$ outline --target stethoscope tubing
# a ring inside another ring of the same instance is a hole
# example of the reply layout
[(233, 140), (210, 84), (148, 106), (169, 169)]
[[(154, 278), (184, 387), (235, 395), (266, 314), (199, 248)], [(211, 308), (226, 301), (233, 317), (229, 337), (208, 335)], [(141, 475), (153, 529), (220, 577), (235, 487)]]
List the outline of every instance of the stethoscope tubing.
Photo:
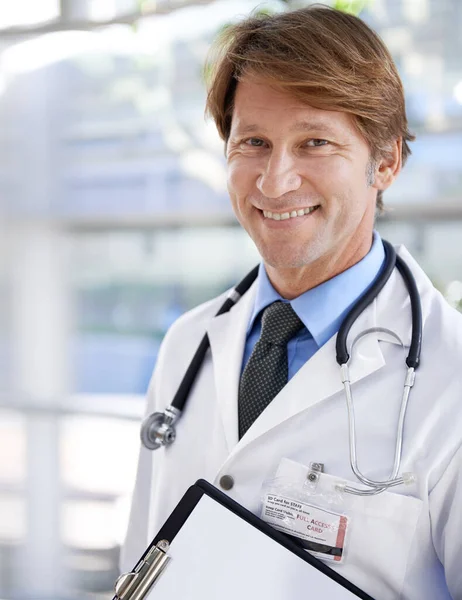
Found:
[[(420, 364), (420, 360), (422, 337), (422, 311), (420, 297), (415, 280), (407, 264), (398, 256), (389, 242), (384, 240), (385, 257), (385, 263), (380, 273), (371, 287), (350, 311), (341, 326), (336, 340), (337, 362), (341, 369), (346, 399), (348, 417), (350, 465), (353, 472), (360, 482), (373, 489), (365, 490), (346, 485), (340, 486), (347, 493), (366, 496), (380, 493), (391, 487), (413, 482), (413, 474), (405, 474), (398, 476), (401, 463), (405, 418), (410, 392), (415, 382), (415, 371)], [(363, 310), (376, 298), (390, 277), (395, 266), (403, 278), (410, 298), (412, 318), (412, 330), (411, 343), (406, 362), (408, 368), (405, 380), (398, 422), (393, 468), (389, 478), (383, 481), (377, 481), (367, 478), (359, 469), (357, 457), (354, 407), (348, 365), (350, 357), (347, 347), (347, 340), (350, 329)]]
[(351, 309), (343, 321), (338, 332), (336, 340), (336, 359), (339, 366), (347, 364), (350, 357), (347, 346), (347, 339), (351, 328), (357, 319), (379, 294), (388, 281), (395, 267), (396, 261), (396, 254), (392, 245), (385, 240), (382, 240), (385, 252), (385, 260), (379, 273), (371, 286), (360, 298)]
[[(205, 334), (200, 343), (182, 380), (172, 402), (171, 406), (178, 411), (183, 412), (186, 402), (195, 380), (198, 375), (205, 358), (206, 353), (210, 346), (210, 342), (207, 334)], [(218, 311), (215, 316), (218, 316), (229, 311), (236, 303), (248, 290), (256, 279), (258, 274), (259, 267), (257, 264), (236, 287), (235, 286)]]
[(337, 335), (336, 344), (336, 359), (339, 366), (347, 364), (350, 357), (347, 346), (347, 340), (351, 327), (360, 315), (372, 302), (378, 295), (388, 281), (396, 266), (403, 279), (410, 297), (412, 317), (412, 335), (410, 348), (406, 363), (410, 367), (417, 369), (420, 361), (422, 338), (422, 314), (420, 298), (415, 280), (409, 268), (402, 258), (397, 255), (392, 245), (387, 240), (382, 240), (385, 252), (385, 260), (381, 270), (372, 285), (356, 303), (344, 319)]
[(416, 282), (408, 266), (400, 256), (396, 256), (396, 266), (403, 278), (409, 294), (412, 314), (412, 332), (410, 350), (406, 362), (409, 368), (413, 368), (415, 370), (419, 367), (420, 363), (423, 329), (423, 322), (421, 302)]

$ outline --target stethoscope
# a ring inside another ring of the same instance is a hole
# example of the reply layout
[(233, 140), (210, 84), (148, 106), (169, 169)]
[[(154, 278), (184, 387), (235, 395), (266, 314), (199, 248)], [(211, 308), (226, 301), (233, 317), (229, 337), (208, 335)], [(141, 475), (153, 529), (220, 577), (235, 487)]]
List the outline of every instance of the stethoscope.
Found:
[[(344, 484), (338, 484), (337, 489), (350, 494), (366, 496), (378, 494), (391, 487), (414, 482), (414, 476), (410, 473), (399, 474), (401, 463), (404, 423), (410, 393), (415, 381), (415, 370), (419, 367), (422, 338), (422, 313), (420, 299), (415, 279), (406, 263), (398, 256), (390, 243), (384, 240), (385, 260), (380, 272), (369, 290), (357, 301), (344, 320), (337, 335), (336, 344), (336, 360), (340, 368), (346, 399), (348, 414), (350, 463), (353, 472), (362, 484), (370, 489), (357, 488)], [(357, 459), (354, 408), (349, 369), (350, 354), (358, 341), (366, 335), (379, 331), (387, 333), (393, 337), (404, 347), (403, 343), (397, 334), (385, 328), (372, 328), (364, 331), (355, 338), (348, 353), (347, 338), (352, 326), (359, 316), (379, 294), (391, 276), (395, 266), (403, 278), (410, 298), (412, 318), (412, 335), (410, 349), (406, 359), (407, 371), (405, 379), (397, 430), (393, 468), (389, 478), (383, 481), (372, 480), (363, 475), (359, 468)], [(162, 412), (153, 413), (144, 420), (141, 429), (141, 439), (144, 446), (151, 450), (170, 445), (175, 441), (176, 435), (175, 425), (183, 411), (192, 386), (200, 370), (210, 344), (207, 334), (205, 334), (182, 380), (171, 405)], [(215, 316), (228, 312), (252, 285), (258, 275), (258, 265), (232, 290)]]

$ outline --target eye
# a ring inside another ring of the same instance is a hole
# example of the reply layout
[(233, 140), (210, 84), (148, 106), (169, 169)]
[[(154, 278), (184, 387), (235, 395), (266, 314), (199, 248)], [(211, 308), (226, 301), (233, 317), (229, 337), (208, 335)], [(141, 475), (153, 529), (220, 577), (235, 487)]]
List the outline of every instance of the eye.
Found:
[(259, 138), (250, 138), (243, 140), (243, 142), (246, 145), (253, 147), (260, 147), (264, 146), (265, 143), (264, 140), (263, 140)]
[(330, 143), (326, 140), (322, 139), (310, 139), (306, 144), (307, 146), (312, 147), (320, 147), (326, 145)]

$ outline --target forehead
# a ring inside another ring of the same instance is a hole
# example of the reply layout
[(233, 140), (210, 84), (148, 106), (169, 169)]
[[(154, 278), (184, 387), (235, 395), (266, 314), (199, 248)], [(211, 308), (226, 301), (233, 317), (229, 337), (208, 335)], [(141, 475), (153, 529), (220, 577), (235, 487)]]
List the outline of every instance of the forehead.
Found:
[(247, 134), (255, 133), (259, 130), (270, 128), (309, 133), (314, 130), (331, 134), (342, 134), (359, 135), (352, 116), (344, 112), (324, 110), (309, 105), (292, 95), (268, 84), (245, 78), (238, 83), (235, 95), (231, 127), (232, 133)]

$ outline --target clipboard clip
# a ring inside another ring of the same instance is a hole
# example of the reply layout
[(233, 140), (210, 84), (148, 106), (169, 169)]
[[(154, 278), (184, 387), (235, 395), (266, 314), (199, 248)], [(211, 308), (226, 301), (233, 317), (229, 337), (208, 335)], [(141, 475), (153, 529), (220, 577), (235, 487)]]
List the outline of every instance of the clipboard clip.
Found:
[(115, 586), (115, 596), (114, 600), (143, 600), (162, 573), (171, 559), (166, 553), (169, 548), (169, 542), (165, 540), (161, 540), (150, 550), (143, 560), (139, 562), (134, 571), (123, 574), (117, 579)]

